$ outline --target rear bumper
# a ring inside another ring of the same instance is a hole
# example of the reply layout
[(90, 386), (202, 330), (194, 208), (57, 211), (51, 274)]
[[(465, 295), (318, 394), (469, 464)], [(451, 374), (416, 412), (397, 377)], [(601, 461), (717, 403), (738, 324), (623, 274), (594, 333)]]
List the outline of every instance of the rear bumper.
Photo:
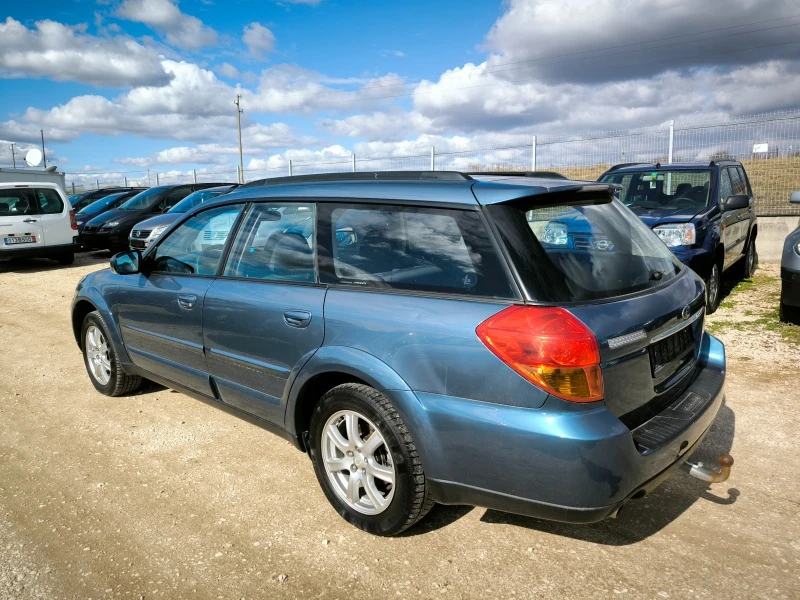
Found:
[(431, 431), (416, 432), (425, 440), (423, 458), (434, 498), (440, 503), (484, 506), (502, 511), (567, 522), (586, 523), (603, 519), (613, 514), (631, 497), (652, 490), (684, 462), (699, 445), (713, 422), (723, 401), (725, 365), (724, 348), (721, 342), (705, 333), (700, 358), (700, 376), (670, 408), (677, 411), (690, 393), (705, 399), (696, 413), (690, 415), (685, 426), (656, 449), (644, 451), (634, 442), (634, 434), (601, 404), (585, 406), (550, 400), (540, 409), (528, 409), (418, 394)]
[(61, 255), (77, 252), (81, 246), (76, 243), (71, 244), (57, 245), (46, 246), (48, 245), (38, 245), (14, 247), (0, 247), (0, 260), (4, 259), (19, 258), (30, 258), (39, 257), (48, 258), (52, 257), (55, 258)]

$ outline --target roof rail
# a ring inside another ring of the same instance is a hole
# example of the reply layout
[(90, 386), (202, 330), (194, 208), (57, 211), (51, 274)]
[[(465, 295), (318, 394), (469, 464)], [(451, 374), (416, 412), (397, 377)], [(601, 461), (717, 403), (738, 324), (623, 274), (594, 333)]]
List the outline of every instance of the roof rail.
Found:
[(631, 166), (642, 165), (650, 165), (654, 163), (650, 163), (639, 161), (637, 162), (632, 162), (616, 164), (609, 168), (606, 172), (611, 172), (623, 168)]
[(464, 175), (473, 176), (505, 176), (526, 177), (558, 179), (568, 179), (563, 175), (555, 171), (540, 171), (484, 171), (468, 172)]
[(247, 188), (265, 185), (312, 182), (361, 181), (432, 180), (441, 181), (468, 181), (472, 179), (469, 175), (460, 172), (452, 171), (364, 171), (360, 172), (345, 172), (325, 173), (269, 178), (257, 180), (244, 184), (239, 188)]

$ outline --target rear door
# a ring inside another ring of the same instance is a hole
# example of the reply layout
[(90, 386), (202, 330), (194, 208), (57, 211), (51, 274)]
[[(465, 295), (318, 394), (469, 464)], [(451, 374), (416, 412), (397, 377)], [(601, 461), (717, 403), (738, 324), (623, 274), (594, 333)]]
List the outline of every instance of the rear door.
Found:
[(65, 199), (56, 189), (48, 188), (32, 188), (36, 200), (46, 245), (50, 246), (67, 245), (73, 243), (73, 237), (78, 232), (72, 229), (69, 212), (71, 208)]
[(314, 229), (314, 204), (282, 201), (253, 205), (238, 234), (221, 278), (216, 279), (207, 291), (203, 311), (203, 336), (209, 371), (224, 402), (259, 417), (282, 426), (285, 412), (283, 401), (291, 372), (299, 370), (322, 344), (324, 335), (323, 308), (326, 288), (318, 283), (313, 251)]
[(15, 248), (43, 247), (45, 243), (41, 219), (39, 214), (33, 189), (28, 186), (17, 186), (13, 187), (0, 187), (0, 251)]

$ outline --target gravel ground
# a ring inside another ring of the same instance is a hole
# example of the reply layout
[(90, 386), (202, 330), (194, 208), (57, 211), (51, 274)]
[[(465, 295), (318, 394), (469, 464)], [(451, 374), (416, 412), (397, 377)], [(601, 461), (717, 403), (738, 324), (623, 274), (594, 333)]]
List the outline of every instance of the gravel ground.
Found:
[(709, 323), (726, 342), (730, 364), (726, 403), (696, 458), (706, 459), (728, 450), (737, 458), (730, 481), (710, 488), (680, 473), (646, 498), (630, 504), (617, 519), (583, 527), (552, 523), (475, 508), (438, 507), (405, 537), (384, 540), (354, 530), (336, 515), (317, 486), (309, 460), (282, 440), (240, 419), (183, 395), (151, 385), (132, 397), (108, 398), (96, 393), (88, 379), (68, 321), (74, 284), (84, 274), (107, 265), (107, 256), (83, 255), (67, 269), (45, 260), (0, 264), (0, 507), (0, 598), (391, 598), (799, 598), (800, 590), (800, 488), (794, 478), (800, 467), (796, 444), (799, 423), (798, 348), (761, 321), (746, 330), (717, 323), (741, 321), (736, 309), (774, 294), (776, 267), (762, 267), (765, 278), (749, 289), (734, 291)]

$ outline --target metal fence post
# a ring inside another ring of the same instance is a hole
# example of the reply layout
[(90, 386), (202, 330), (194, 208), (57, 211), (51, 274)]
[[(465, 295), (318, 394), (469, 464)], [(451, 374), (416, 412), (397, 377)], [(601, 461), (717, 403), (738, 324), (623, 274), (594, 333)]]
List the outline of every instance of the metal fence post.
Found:
[(124, 176), (124, 187), (128, 187), (128, 185), (127, 176)]
[(197, 183), (197, 178), (196, 171), (197, 170), (193, 169), (193, 177), (194, 183)]
[(536, 134), (532, 138), (532, 144), (531, 167), (531, 171), (536, 171), (536, 165), (537, 161), (536, 152)]
[(356, 156), (354, 152), (352, 155), (352, 172), (356, 173)]
[(435, 171), (435, 147), (431, 145), (430, 164), (430, 169), (431, 171)]
[(290, 158), (289, 163), (289, 176), (292, 176), (293, 174), (293, 168), (292, 161)]
[(674, 123), (675, 123), (674, 119), (670, 121), (669, 130), (669, 136), (668, 159), (668, 164), (672, 164), (673, 160), (673, 155), (674, 133)]
[(159, 186), (160, 185), (159, 174), (157, 171), (156, 176), (157, 186)]
[(96, 186), (99, 191), (100, 188), (99, 183), (99, 179), (96, 179)]

